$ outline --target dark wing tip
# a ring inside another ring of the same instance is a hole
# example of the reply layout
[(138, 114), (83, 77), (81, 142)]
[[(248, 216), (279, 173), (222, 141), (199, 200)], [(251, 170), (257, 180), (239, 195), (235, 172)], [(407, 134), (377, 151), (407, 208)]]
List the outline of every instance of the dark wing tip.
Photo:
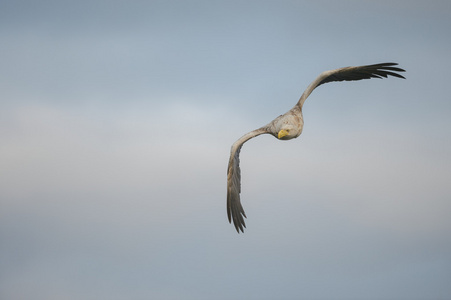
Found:
[(387, 75), (388, 75), (404, 79), (406, 79), (405, 77), (400, 74), (394, 72), (407, 72), (403, 69), (398, 67), (393, 67), (398, 65), (398, 63), (395, 63), (391, 62), (389, 63), (385, 63), (374, 65), (377, 69), (382, 71), (383, 72)]
[(246, 228), (246, 224), (245, 223), (244, 218), (248, 218), (247, 217), (241, 205), (238, 206), (240, 207), (235, 206), (235, 207), (232, 206), (230, 210), (231, 212), (231, 219), (233, 220), (228, 219), (230, 224), (232, 220), (233, 222), (234, 226), (237, 232), (240, 233), (240, 231), (244, 233), (244, 228)]
[(243, 234), (244, 232), (244, 228), (246, 228), (246, 225), (244, 221), (243, 216), (246, 218), (246, 216), (245, 214), (241, 215), (240, 213), (238, 220), (234, 219), (234, 225), (237, 232), (240, 233), (240, 230)]
[(227, 197), (227, 214), (229, 223), (233, 223), (234, 226), (238, 233), (243, 232), (246, 227), (245, 223), (244, 218), (248, 218), (247, 217), (242, 206), (240, 202), (239, 195), (240, 194), (236, 195), (232, 194), (229, 190)]
[(365, 79), (377, 78), (381, 79), (390, 76), (405, 79), (405, 77), (395, 72), (405, 72), (405, 70), (395, 66), (399, 65), (397, 63), (389, 62), (387, 63), (383, 63), (353, 67), (347, 67), (333, 70), (332, 74), (328, 76), (319, 82), (318, 86), (325, 83), (336, 81), (353, 81)]

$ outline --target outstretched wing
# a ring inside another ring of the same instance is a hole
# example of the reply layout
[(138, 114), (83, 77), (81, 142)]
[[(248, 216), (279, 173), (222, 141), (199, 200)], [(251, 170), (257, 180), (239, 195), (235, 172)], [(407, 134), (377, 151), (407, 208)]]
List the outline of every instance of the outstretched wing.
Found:
[(395, 72), (405, 72), (405, 70), (394, 66), (399, 65), (396, 63), (380, 63), (382, 64), (367, 65), (363, 66), (351, 67), (346, 67), (328, 71), (321, 73), (307, 88), (302, 95), (297, 104), (301, 108), (307, 98), (315, 88), (322, 84), (335, 81), (351, 81), (374, 78), (387, 78), (388, 76), (392, 76), (405, 79), (406, 78)]
[(241, 187), (240, 183), (241, 179), (239, 164), (239, 156), (241, 148), (244, 143), (250, 139), (262, 134), (269, 133), (267, 129), (261, 128), (246, 134), (239, 139), (232, 145), (228, 167), (227, 180), (227, 209), (228, 219), (231, 224), (233, 219), (233, 223), (238, 233), (240, 232), (244, 232), (245, 224), (243, 216), (246, 217), (245, 213), (240, 201), (240, 197)]

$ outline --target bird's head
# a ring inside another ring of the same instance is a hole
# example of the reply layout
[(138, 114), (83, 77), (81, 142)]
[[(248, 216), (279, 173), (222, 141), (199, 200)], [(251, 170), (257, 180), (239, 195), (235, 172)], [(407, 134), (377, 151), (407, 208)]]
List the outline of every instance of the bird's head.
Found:
[(299, 126), (295, 126), (291, 124), (283, 124), (278, 131), (277, 136), (278, 139), (283, 140), (289, 140), (295, 138), (299, 136), (301, 132), (299, 129)]
[(302, 114), (296, 114), (290, 111), (287, 114), (279, 116), (279, 117), (272, 121), (269, 125), (270, 130), (272, 135), (277, 138), (281, 140), (289, 140), (298, 137), (302, 132), (303, 127), (303, 123)]

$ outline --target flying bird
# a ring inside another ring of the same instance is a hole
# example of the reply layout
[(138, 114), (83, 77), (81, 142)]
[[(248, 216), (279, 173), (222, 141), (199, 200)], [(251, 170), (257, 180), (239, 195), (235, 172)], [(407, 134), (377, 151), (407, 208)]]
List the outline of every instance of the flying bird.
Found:
[(396, 72), (406, 72), (402, 69), (397, 67), (398, 63), (382, 63), (377, 64), (353, 67), (347, 67), (326, 71), (322, 73), (309, 85), (293, 108), (284, 114), (279, 116), (269, 123), (262, 127), (245, 134), (232, 145), (228, 166), (227, 179), (227, 211), (229, 223), (233, 222), (234, 226), (238, 233), (243, 232), (246, 226), (244, 221), (245, 213), (240, 200), (241, 185), (240, 182), (239, 153), (244, 143), (250, 139), (263, 134), (270, 134), (280, 140), (288, 140), (296, 138), (302, 133), (304, 123), (302, 113), (302, 108), (305, 101), (315, 88), (325, 83), (336, 81), (352, 81), (375, 78), (386, 78), (392, 76), (405, 79), (406, 78)]

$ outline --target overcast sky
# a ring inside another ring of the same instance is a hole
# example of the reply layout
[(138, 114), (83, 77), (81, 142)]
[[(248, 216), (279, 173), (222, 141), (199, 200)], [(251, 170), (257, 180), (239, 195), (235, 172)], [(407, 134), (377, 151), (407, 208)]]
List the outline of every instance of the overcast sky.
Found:
[[(449, 93), (451, 1), (95, 1), (38, 1), (2, 0), (0, 6), (0, 298), (5, 300), (154, 299), (321, 299), (414, 300), (451, 298), (451, 103)], [(226, 215), (226, 169), (231, 144), (242, 135), (265, 124), (292, 107), (309, 83), (322, 71), (348, 66), (397, 61), (405, 71), (406, 80), (394, 78), (325, 84), (313, 92), (304, 106), (304, 133), (298, 138), (285, 143), (265, 135), (247, 142), (241, 151), (242, 201), (248, 217), (244, 234), (237, 234)]]

